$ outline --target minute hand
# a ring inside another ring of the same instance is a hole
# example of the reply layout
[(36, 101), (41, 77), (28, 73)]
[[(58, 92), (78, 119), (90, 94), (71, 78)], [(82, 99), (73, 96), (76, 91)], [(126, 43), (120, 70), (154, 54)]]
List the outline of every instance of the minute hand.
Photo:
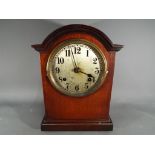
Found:
[(72, 51), (71, 52), (73, 58), (73, 62), (75, 66), (75, 68), (78, 68), (76, 63), (74, 55)]

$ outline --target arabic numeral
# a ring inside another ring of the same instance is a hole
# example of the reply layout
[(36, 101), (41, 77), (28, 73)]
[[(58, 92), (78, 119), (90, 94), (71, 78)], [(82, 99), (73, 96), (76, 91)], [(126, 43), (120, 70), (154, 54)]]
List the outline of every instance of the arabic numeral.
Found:
[(79, 47), (74, 47), (74, 54), (81, 54), (81, 48)]
[(70, 50), (66, 50), (66, 57), (70, 57), (71, 53), (71, 51)]
[(61, 82), (66, 81), (67, 81), (67, 78), (65, 77), (60, 77), (58, 78)]
[(99, 68), (97, 66), (95, 69), (95, 74), (99, 74), (100, 72)]
[(63, 79), (62, 76), (61, 78), (60, 76), (59, 79), (62, 83)]
[(97, 60), (99, 60), (97, 58), (93, 58), (93, 64), (97, 64)]
[(64, 58), (62, 57), (58, 57), (58, 64), (63, 64), (64, 62)]
[(89, 54), (89, 50), (88, 49), (86, 55), (88, 58)]
[(66, 83), (66, 90), (70, 89), (69, 88), (69, 83)]
[(88, 83), (85, 83), (85, 88), (88, 89), (89, 87)]
[(79, 85), (76, 85), (75, 88), (76, 91), (79, 91)]
[(56, 67), (55, 70), (56, 73), (60, 73), (60, 68), (58, 67)]

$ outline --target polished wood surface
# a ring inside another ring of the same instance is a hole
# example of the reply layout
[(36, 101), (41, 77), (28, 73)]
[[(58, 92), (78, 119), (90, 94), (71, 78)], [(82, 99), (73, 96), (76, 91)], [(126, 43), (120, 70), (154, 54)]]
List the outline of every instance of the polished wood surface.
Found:
[[(45, 114), (44, 118), (42, 122), (41, 129), (49, 131), (55, 130), (112, 130), (113, 128), (112, 122), (109, 115), (110, 103), (112, 87), (113, 78), (115, 61), (115, 51), (108, 51), (107, 45), (106, 45), (99, 39), (90, 33), (77, 31), (71, 31), (70, 33), (58, 35), (58, 37), (54, 37), (50, 34), (45, 40), (42, 45), (33, 45), (33, 47), (40, 52), (40, 58), (42, 78), (43, 90), (44, 96)], [(46, 74), (46, 67), (48, 58), (53, 49), (62, 42), (69, 39), (79, 39), (77, 38), (87, 40), (93, 43), (101, 49), (105, 56), (107, 60), (108, 64), (108, 74), (102, 86), (94, 93), (90, 95), (82, 97), (75, 97), (67, 96), (61, 93), (52, 86)], [(111, 49), (118, 47), (121, 49), (123, 45), (115, 45), (111, 41), (111, 47), (113, 44), (115, 46)], [(102, 39), (106, 40), (107, 38)]]

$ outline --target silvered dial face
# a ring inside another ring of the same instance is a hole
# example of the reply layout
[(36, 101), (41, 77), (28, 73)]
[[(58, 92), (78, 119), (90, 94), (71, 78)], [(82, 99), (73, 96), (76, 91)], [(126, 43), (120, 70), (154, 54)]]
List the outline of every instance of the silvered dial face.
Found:
[(99, 49), (93, 44), (84, 40), (70, 40), (61, 44), (52, 51), (49, 57), (47, 65), (47, 73), (48, 77), (51, 82), (52, 85), (61, 92), (67, 95), (72, 96), (83, 96), (88, 95), (94, 92), (100, 87), (104, 80), (106, 76), (107, 72), (107, 62), (104, 55), (101, 53), (100, 49)]

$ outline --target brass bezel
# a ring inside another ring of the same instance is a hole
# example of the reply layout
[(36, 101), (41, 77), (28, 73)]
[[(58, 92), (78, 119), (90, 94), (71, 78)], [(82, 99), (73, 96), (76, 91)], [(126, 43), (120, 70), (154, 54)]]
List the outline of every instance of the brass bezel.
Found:
[[(51, 52), (48, 59), (46, 68), (47, 76), (50, 81), (50, 82), (54, 88), (55, 88), (60, 92), (66, 95), (76, 97), (80, 97), (89, 95), (93, 93), (98, 89), (100, 88), (104, 81), (108, 73), (108, 66), (106, 58), (100, 48), (98, 47), (93, 43), (84, 39), (69, 39), (71, 40), (66, 40), (61, 43), (54, 48)], [(52, 67), (52, 63), (51, 60), (53, 60), (55, 55), (65, 46), (67, 46), (71, 44), (79, 44), (77, 43), (82, 44), (89, 46), (96, 54), (101, 56), (105, 67), (102, 75), (99, 75), (99, 77), (97, 81), (93, 87), (89, 89), (88, 90), (87, 92), (83, 93), (76, 94), (72, 94), (68, 92), (63, 88), (58, 85), (52, 73), (54, 72), (50, 69)], [(103, 77), (100, 77), (101, 76)]]

